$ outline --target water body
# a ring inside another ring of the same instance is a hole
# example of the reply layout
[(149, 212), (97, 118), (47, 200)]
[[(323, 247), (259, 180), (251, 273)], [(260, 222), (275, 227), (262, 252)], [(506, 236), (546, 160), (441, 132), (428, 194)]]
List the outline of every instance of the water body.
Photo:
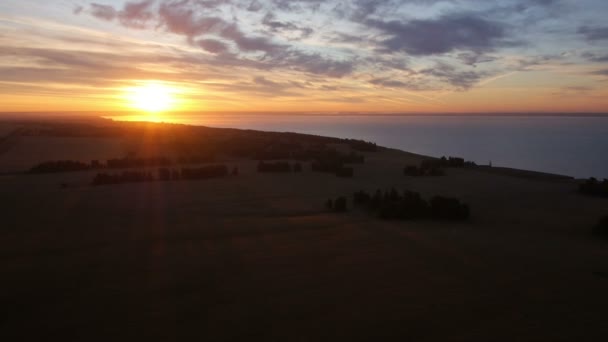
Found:
[(335, 116), (218, 114), (212, 115), (184, 117), (177, 121), (214, 127), (228, 127), (272, 131), (307, 133), (334, 137), (364, 139), (385, 146), (437, 157), (444, 155), (459, 156), (480, 164), (487, 164), (491, 161), (494, 166), (503, 166), (568, 175), (583, 178), (589, 177), (608, 178), (608, 117), (542, 116)]

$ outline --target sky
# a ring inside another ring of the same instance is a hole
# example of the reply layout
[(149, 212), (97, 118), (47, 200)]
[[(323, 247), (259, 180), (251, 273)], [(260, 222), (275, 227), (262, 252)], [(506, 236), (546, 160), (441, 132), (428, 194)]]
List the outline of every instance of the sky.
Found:
[(608, 0), (354, 0), (153, 0), (135, 1), (113, 0), (80, 1), (74, 0), (2, 0), (0, 4), (0, 111), (120, 111), (133, 109), (132, 91), (157, 83), (171, 93), (171, 110), (198, 111), (417, 113), (477, 113), (608, 112)]

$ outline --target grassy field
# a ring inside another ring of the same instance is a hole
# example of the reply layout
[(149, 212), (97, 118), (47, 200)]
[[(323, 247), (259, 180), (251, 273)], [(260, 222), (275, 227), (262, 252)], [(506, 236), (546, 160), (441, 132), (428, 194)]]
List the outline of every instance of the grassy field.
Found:
[[(366, 164), (355, 166), (355, 177), (347, 180), (311, 171), (307, 162), (303, 174), (258, 174), (255, 161), (231, 161), (226, 164), (239, 167), (239, 176), (213, 180), (161, 182), (89, 187), (95, 172), (0, 176), (0, 200), (3, 222), (0, 232), (0, 339), (4, 341), (36, 340), (91, 341), (154, 340), (259, 341), (574, 341), (602, 340), (608, 333), (605, 318), (608, 314), (608, 245), (589, 234), (594, 223), (608, 208), (608, 201), (578, 195), (575, 181), (526, 179), (468, 169), (448, 169), (445, 177), (415, 178), (402, 176), (401, 167), (421, 157), (394, 150), (366, 153)], [(423, 221), (383, 222), (355, 209), (342, 215), (324, 211), (326, 198), (392, 187), (420, 191), (424, 196), (443, 195), (460, 197), (472, 207), (472, 220), (462, 223)], [(96, 147), (100, 153), (121, 145), (109, 142)]]

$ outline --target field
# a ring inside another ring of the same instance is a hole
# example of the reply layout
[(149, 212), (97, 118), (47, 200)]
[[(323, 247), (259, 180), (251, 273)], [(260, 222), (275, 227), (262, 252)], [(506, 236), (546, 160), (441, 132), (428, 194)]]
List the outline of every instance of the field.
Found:
[[(40, 175), (18, 174), (0, 176), (0, 200), (3, 222), (0, 232), (0, 267), (2, 274), (0, 297), (0, 339), (7, 341), (31, 340), (118, 341), (126, 340), (287, 341), (540, 341), (602, 340), (608, 333), (605, 317), (608, 313), (608, 249), (606, 243), (590, 234), (591, 228), (608, 207), (608, 200), (586, 197), (577, 193), (574, 179), (530, 179), (471, 169), (448, 169), (445, 177), (404, 177), (402, 166), (420, 160), (420, 156), (383, 148), (377, 152), (364, 152), (366, 164), (355, 165), (355, 177), (342, 179), (329, 174), (311, 172), (307, 162), (301, 174), (257, 174), (255, 160), (228, 159), (225, 163), (239, 168), (239, 175), (220, 179), (97, 186), (88, 185), (97, 171)], [(340, 195), (351, 196), (354, 191), (392, 188), (416, 190), (426, 197), (436, 195), (456, 196), (471, 205), (472, 220), (460, 223), (429, 221), (381, 221), (357, 209), (344, 213), (328, 213), (323, 202)], [(121, 142), (110, 141), (97, 145), (89, 138), (77, 148), (90, 149), (88, 156), (120, 151)], [(3, 156), (29, 155), (30, 142)], [(26, 137), (22, 139), (49, 139), (42, 137)], [(64, 146), (61, 151), (78, 151)]]

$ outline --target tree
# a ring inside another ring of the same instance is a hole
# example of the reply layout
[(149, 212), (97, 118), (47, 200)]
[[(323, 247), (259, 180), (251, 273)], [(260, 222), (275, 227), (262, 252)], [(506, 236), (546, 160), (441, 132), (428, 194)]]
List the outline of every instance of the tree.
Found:
[(341, 196), (342, 197), (338, 197), (334, 202), (334, 211), (339, 212), (345, 212), (347, 209), (347, 201), (345, 197)]

